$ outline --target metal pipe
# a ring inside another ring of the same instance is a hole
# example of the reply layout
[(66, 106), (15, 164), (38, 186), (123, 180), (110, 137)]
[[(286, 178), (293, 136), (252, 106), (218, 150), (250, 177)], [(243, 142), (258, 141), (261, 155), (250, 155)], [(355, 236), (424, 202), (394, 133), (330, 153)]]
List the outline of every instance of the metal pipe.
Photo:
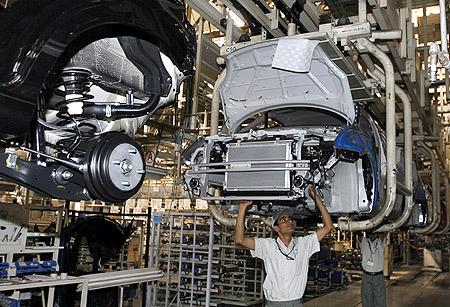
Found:
[(225, 41), (225, 45), (227, 46), (231, 46), (233, 41), (233, 36), (234, 20), (228, 15), (226, 20), (226, 24)]
[(211, 290), (212, 278), (212, 265), (213, 257), (214, 235), (214, 221), (212, 215), (209, 220), (209, 228), (210, 226), (209, 233), (208, 254), (207, 276), (207, 286), (206, 291), (205, 306), (210, 306)]
[(447, 61), (448, 59), (448, 50), (447, 35), (447, 31), (446, 10), (446, 5), (445, 0), (439, 0), (440, 16), (440, 22), (441, 42), (441, 50), (443, 53), (447, 53)]
[(196, 243), (197, 230), (196, 232), (197, 222), (197, 216), (194, 215), (193, 220), (193, 234), (192, 251), (191, 270), (191, 274), (190, 279), (191, 277), (190, 300), (190, 305), (188, 306), (192, 307), (193, 306), (194, 288), (195, 270), (196, 266), (195, 264), (196, 248), (197, 241)]
[[(216, 201), (208, 201), (208, 208), (211, 215), (221, 224), (230, 227), (235, 227), (236, 223), (236, 217), (228, 217), (221, 211), (220, 206), (221, 208), (220, 202)], [(270, 227), (272, 227), (272, 219), (268, 217), (266, 218), (262, 218), (263, 222)]]
[(440, 235), (445, 234), (449, 231), (450, 227), (450, 210), (449, 206), (450, 202), (450, 188), (447, 177), (444, 184), (445, 190), (445, 194), (446, 214), (446, 223), (445, 227), (441, 230), (439, 231), (435, 231), (434, 234)]
[(423, 142), (419, 141), (418, 143), (425, 151), (430, 157), (432, 161), (432, 205), (433, 211), (432, 220), (430, 224), (425, 227), (421, 228), (415, 228), (410, 230), (410, 233), (419, 234), (424, 234), (429, 233), (437, 228), (439, 224), (440, 220), (439, 214), (440, 210), (440, 205), (438, 202), (439, 186), (438, 169), (439, 165), (435, 155), (433, 151)]
[(413, 195), (413, 192), (409, 189), (406, 187), (406, 185), (401, 182), (397, 180), (396, 186), (397, 184), (397, 189), (398, 193), (400, 193), (406, 196), (410, 196)]
[(366, 0), (359, 0), (358, 3), (358, 21), (361, 22), (366, 22), (367, 20), (367, 7)]
[(437, 161), (436, 168), (434, 172), (433, 173), (435, 174), (436, 178), (436, 187), (434, 190), (436, 206), (436, 219), (434, 225), (427, 234), (433, 233), (436, 231), (440, 224), (441, 220), (441, 211), (440, 190), (440, 170), (439, 161)]
[[(184, 220), (185, 216), (184, 215), (180, 215), (182, 216), (179, 216), (180, 220), (180, 239), (179, 250), (179, 254), (178, 269), (179, 267), (178, 289), (181, 289), (181, 278), (180, 274), (184, 271), (180, 268), (182, 268), (183, 254), (183, 248), (184, 228)], [(181, 300), (180, 295), (177, 295), (177, 306), (181, 306)]]
[(231, 227), (235, 227), (236, 223), (236, 219), (231, 217), (227, 217), (223, 212), (221, 212), (220, 206), (221, 206), (219, 202), (215, 201), (208, 201), (208, 208), (210, 213), (220, 224)]
[(226, 69), (224, 69), (216, 81), (213, 91), (213, 93), (211, 105), (211, 120), (210, 135), (214, 135), (218, 133), (219, 116), (220, 112), (220, 101), (221, 103), (220, 95), (220, 91), (219, 91), (222, 86), (226, 76)]
[(437, 44), (433, 42), (433, 43), (430, 44), (429, 51), (430, 60), (429, 73), (429, 78), (430, 82), (434, 82), (437, 81), (437, 63), (439, 52), (439, 48)]
[(447, 5), (445, 4), (445, 0), (439, 0), (439, 10), (441, 33), (441, 52), (439, 55), (439, 60), (441, 63), (442, 67), (444, 67), (447, 71), (450, 70), (450, 61), (448, 53), (447, 40), (447, 9), (446, 11)]
[(296, 24), (294, 23), (289, 23), (288, 26), (288, 30), (287, 34), (288, 36), (292, 36), (297, 34), (296, 31), (297, 33)]
[(427, 141), (434, 142), (439, 141), (439, 137), (435, 136), (430, 136), (418, 135), (414, 135), (413, 138), (414, 141)]
[[(402, 102), (403, 106), (404, 126), (404, 151), (405, 155), (404, 164), (404, 176), (405, 188), (412, 193), (413, 188), (412, 167), (413, 160), (412, 159), (412, 126), (411, 103), (407, 93), (397, 85), (395, 85), (395, 92)], [(404, 225), (408, 220), (411, 214), (413, 207), (413, 193), (405, 194), (405, 208), (402, 213), (402, 214), (397, 220), (392, 223), (381, 226), (377, 231), (378, 232), (392, 231)], [(371, 74), (382, 83), (384, 73), (378, 68), (373, 65), (374, 69), (368, 73)]]
[(437, 62), (437, 58), (439, 58), (439, 61), (443, 68), (450, 71), (450, 60), (448, 51), (447, 32), (446, 9), (446, 5), (445, 0), (439, 0), (440, 18), (441, 47), (441, 48), (435, 43), (430, 44), (430, 63), (429, 78), (431, 82), (436, 82)]
[(195, 74), (193, 88), (193, 96), (191, 110), (190, 125), (190, 129), (193, 130), (197, 127), (197, 118), (199, 95), (200, 73), (201, 69), (202, 55), (203, 31), (204, 31), (204, 18), (202, 17), (199, 22), (197, 46), (197, 51), (195, 63)]
[[(150, 242), (151, 237), (150, 225), (152, 218), (152, 212), (151, 207), (148, 207), (147, 211), (146, 228), (145, 244), (144, 261), (144, 268), (149, 268)], [(148, 283), (144, 283), (143, 287), (142, 302), (141, 306), (144, 307), (146, 306), (147, 296)]]
[[(172, 268), (171, 265), (171, 254), (172, 248), (168, 248), (167, 254), (167, 258), (166, 279), (166, 285), (169, 285), (170, 283), (171, 274), (170, 273)], [(174, 220), (174, 216), (169, 215), (169, 241), (167, 246), (172, 246), (172, 236)], [(168, 306), (170, 293), (169, 290), (169, 286), (166, 286), (165, 297), (165, 306)], [(180, 242), (181, 246), (182, 242)]]
[(400, 30), (387, 30), (385, 31), (373, 31), (371, 37), (371, 39), (376, 40), (400, 40), (402, 37), (402, 31)]
[(393, 209), (395, 204), (396, 192), (396, 172), (395, 167), (396, 155), (396, 148), (395, 97), (395, 84), (393, 64), (388, 56), (374, 44), (365, 38), (357, 39), (357, 48), (363, 52), (367, 51), (376, 57), (382, 64), (385, 72), (386, 102), (386, 141), (387, 145), (386, 152), (386, 193), (385, 204), (377, 214), (368, 220), (360, 221), (352, 221), (348, 219), (339, 219), (338, 226), (341, 230), (355, 231), (372, 229), (377, 227), (383, 222), (384, 218), (389, 216)]
[(95, 114), (95, 118), (99, 120), (109, 120), (125, 118), (129, 118), (143, 116), (147, 115), (153, 112), (157, 107), (160, 101), (160, 94), (152, 93), (150, 97), (144, 104), (131, 106), (129, 105), (119, 106), (108, 104), (97, 104), (90, 106), (84, 106), (83, 109), (82, 114), (91, 117)]

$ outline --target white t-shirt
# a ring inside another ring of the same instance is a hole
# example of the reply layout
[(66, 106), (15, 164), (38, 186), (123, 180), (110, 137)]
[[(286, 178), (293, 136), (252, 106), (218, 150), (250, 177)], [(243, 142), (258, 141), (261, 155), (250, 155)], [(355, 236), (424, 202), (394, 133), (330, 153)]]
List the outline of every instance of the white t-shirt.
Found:
[[(266, 277), (263, 286), (265, 298), (270, 301), (288, 301), (302, 298), (306, 287), (309, 262), (311, 255), (320, 250), (320, 245), (316, 233), (303, 237), (293, 238), (287, 248), (279, 238), (275, 239), (271, 238), (255, 238), (255, 251), (251, 250), (251, 256), (263, 259), (266, 272)], [(285, 254), (294, 259), (295, 260), (288, 260)], [(279, 249), (283, 250), (283, 254)]]
[(384, 242), (378, 238), (372, 241), (364, 236), (361, 241), (362, 266), (365, 271), (374, 273), (383, 271), (384, 263)]

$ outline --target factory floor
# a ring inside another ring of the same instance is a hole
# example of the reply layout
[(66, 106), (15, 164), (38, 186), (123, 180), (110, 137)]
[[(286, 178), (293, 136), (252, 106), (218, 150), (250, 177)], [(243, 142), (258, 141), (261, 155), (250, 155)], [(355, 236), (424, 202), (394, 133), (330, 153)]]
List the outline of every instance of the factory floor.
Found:
[[(393, 276), (386, 282), (387, 302), (387, 307), (404, 307), (408, 306), (421, 307), (429, 306), (438, 307), (446, 307), (450, 306), (450, 276), (449, 272), (435, 273), (437, 272), (421, 272), (422, 266), (403, 266), (395, 269)], [(305, 307), (362, 307), (360, 294), (361, 280), (342, 289), (314, 299), (305, 303)]]

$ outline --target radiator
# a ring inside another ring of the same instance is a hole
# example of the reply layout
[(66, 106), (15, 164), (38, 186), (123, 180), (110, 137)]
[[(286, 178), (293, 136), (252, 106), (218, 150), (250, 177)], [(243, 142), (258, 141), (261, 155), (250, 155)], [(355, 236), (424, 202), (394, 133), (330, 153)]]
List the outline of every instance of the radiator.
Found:
[(246, 169), (251, 171), (239, 172), (226, 172), (224, 188), (227, 191), (290, 191), (290, 170), (281, 170), (271, 171), (269, 170), (257, 171), (261, 168), (280, 168), (290, 166), (288, 163), (272, 163), (252, 164), (252, 161), (261, 161), (292, 160), (291, 147), (293, 140), (283, 140), (281, 141), (245, 142), (228, 144), (227, 160), (230, 164), (230, 169)]

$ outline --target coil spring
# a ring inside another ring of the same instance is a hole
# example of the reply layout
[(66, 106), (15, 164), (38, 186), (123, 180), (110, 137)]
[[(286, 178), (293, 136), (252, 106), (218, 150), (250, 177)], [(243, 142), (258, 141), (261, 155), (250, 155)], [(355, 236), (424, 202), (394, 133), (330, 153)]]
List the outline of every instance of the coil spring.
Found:
[[(68, 104), (82, 101), (84, 105), (89, 105), (93, 103), (86, 101), (95, 97), (88, 93), (92, 84), (90, 79), (91, 75), (91, 71), (80, 68), (69, 68), (62, 71), (61, 76), (62, 80), (55, 88), (55, 92), (60, 96), (77, 95), (73, 98), (66, 98), (56, 103), (54, 107), (58, 112), (56, 116), (63, 120), (58, 124), (65, 125), (69, 123), (76, 123), (75, 128), (71, 131), (65, 131), (68, 132), (73, 132), (73, 135), (58, 141), (55, 145), (60, 149), (64, 149), (71, 153), (76, 149), (82, 140), (86, 140), (95, 137), (96, 126), (91, 123), (85, 121), (93, 118), (91, 116), (81, 115), (72, 115), (68, 114)], [(64, 89), (65, 90), (57, 89), (63, 85)]]
[(90, 80), (91, 74), (89, 70), (78, 68), (69, 68), (62, 71), (61, 75), (62, 81), (58, 84), (56, 88), (63, 86), (65, 90), (56, 89), (57, 94), (63, 96), (67, 97), (69, 95), (75, 95), (78, 97), (70, 98), (66, 98), (56, 103), (55, 107), (58, 112), (57, 116), (63, 119), (70, 119), (71, 117), (67, 112), (67, 105), (71, 103), (76, 102), (82, 101), (86, 103), (89, 103), (85, 101), (95, 97), (92, 95), (88, 94), (91, 84), (92, 84)]

